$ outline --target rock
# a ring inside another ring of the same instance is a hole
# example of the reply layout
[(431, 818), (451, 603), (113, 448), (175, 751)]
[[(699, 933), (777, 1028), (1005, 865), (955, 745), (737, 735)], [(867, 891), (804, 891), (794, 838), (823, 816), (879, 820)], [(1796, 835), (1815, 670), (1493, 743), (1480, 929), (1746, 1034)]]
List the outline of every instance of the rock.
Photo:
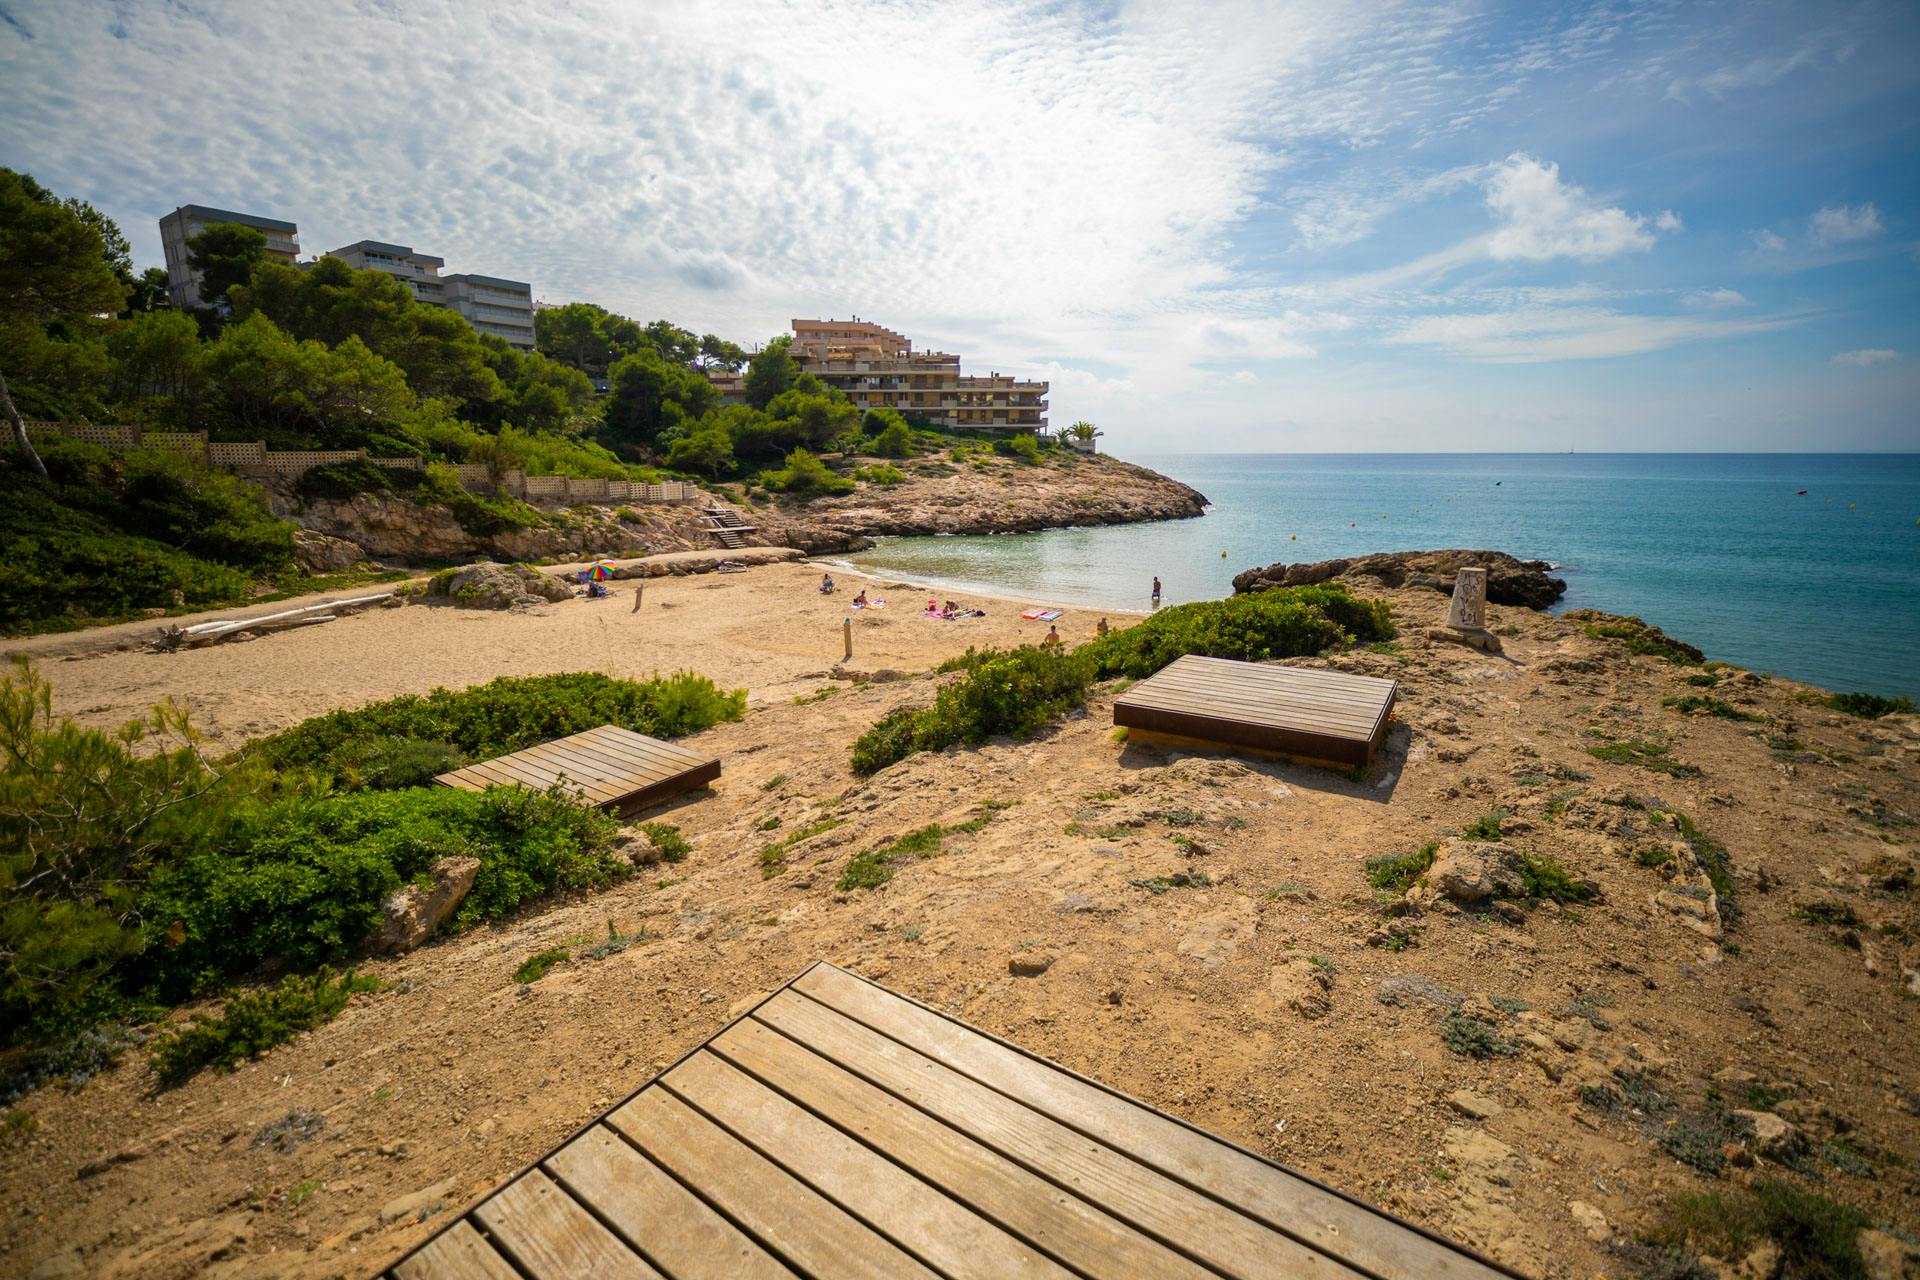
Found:
[(294, 556), (300, 567), (310, 573), (319, 574), (343, 570), (367, 559), (367, 553), (358, 543), (315, 530), (300, 528), (294, 532)]
[(1567, 1207), (1570, 1214), (1590, 1240), (1596, 1243), (1605, 1243), (1613, 1234), (1605, 1215), (1593, 1205), (1581, 1200), (1568, 1201)]
[(382, 1226), (404, 1220), (423, 1221), (444, 1204), (447, 1196), (452, 1193), (456, 1184), (453, 1179), (447, 1179), (417, 1191), (389, 1200), (378, 1212)]
[(1920, 1245), (1893, 1235), (1888, 1231), (1869, 1227), (1856, 1236), (1856, 1245), (1864, 1262), (1868, 1280), (1920, 1280)]
[(1011, 975), (1018, 977), (1037, 977), (1048, 971), (1055, 961), (1055, 957), (1049, 952), (1017, 952), (1008, 958), (1008, 970)]
[(1733, 1117), (1752, 1126), (1753, 1130), (1752, 1146), (1756, 1153), (1777, 1163), (1792, 1163), (1807, 1152), (1808, 1143), (1804, 1133), (1785, 1119), (1771, 1112), (1735, 1109), (1732, 1113)]
[(1496, 896), (1516, 896), (1524, 892), (1523, 862), (1520, 853), (1502, 842), (1474, 841), (1451, 838), (1444, 841), (1426, 875), (1429, 895), (1468, 905), (1476, 904)]
[(1467, 1176), (1481, 1178), (1497, 1186), (1511, 1187), (1529, 1170), (1531, 1162), (1511, 1147), (1480, 1130), (1456, 1125), (1447, 1129), (1441, 1152)]
[(1704, 653), (1699, 649), (1669, 636), (1659, 628), (1637, 617), (1610, 614), (1590, 609), (1578, 609), (1562, 615), (1564, 619), (1604, 628), (1611, 633), (1607, 638), (1628, 646), (1630, 652), (1642, 652), (1649, 646), (1664, 648), (1683, 655), (1693, 663), (1698, 664), (1704, 661)]
[(1457, 1113), (1471, 1120), (1484, 1121), (1500, 1114), (1505, 1109), (1495, 1101), (1471, 1090), (1461, 1089), (1448, 1094), (1446, 1101), (1449, 1107)]
[(487, 561), (436, 574), (428, 583), (427, 597), (445, 600), (463, 607), (500, 610), (530, 607), (542, 602), (571, 599), (573, 592), (566, 584), (526, 564), (503, 564)]
[(1464, 997), (1417, 973), (1411, 972), (1391, 976), (1379, 982), (1375, 997), (1383, 1004), (1391, 1006), (1408, 1006), (1418, 1001), (1440, 1009), (1453, 1010), (1463, 1002)]
[(27, 1273), (29, 1280), (88, 1280), (94, 1274), (76, 1249), (70, 1248), (42, 1260)]
[(426, 888), (411, 884), (392, 895), (383, 906), (384, 919), (369, 942), (370, 949), (383, 954), (397, 954), (412, 950), (426, 941), (453, 913), (470, 890), (480, 867), (479, 859), (462, 856), (450, 856), (439, 859), (431, 868), (432, 883)]
[(1545, 609), (1565, 593), (1566, 581), (1548, 575), (1549, 563), (1542, 561), (1523, 561), (1505, 553), (1486, 550), (1436, 550), (1380, 553), (1361, 557), (1293, 564), (1278, 563), (1236, 575), (1233, 586), (1238, 593), (1284, 586), (1308, 585), (1340, 578), (1369, 578), (1389, 587), (1425, 587), (1451, 595), (1456, 575), (1461, 568), (1478, 567), (1487, 570), (1486, 599), (1492, 603)]

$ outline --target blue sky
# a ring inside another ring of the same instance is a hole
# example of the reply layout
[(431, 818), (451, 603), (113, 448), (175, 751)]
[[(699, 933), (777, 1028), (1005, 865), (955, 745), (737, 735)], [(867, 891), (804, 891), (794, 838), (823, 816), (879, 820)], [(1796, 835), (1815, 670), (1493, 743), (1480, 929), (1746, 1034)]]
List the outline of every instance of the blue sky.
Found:
[(159, 262), (156, 220), (177, 204), (200, 202), (294, 219), (309, 253), (368, 237), (410, 244), (461, 269), (530, 279), (542, 300), (584, 299), (756, 343), (803, 314), (874, 318), (987, 369), (1051, 378), (1054, 419), (1093, 418), (1118, 450), (1920, 449), (1920, 12), (1911, 3), (1390, 4), (1373, 1), (1103, 6), (798, 0), (783, 4), (345, 0), (0, 0), (0, 162), (90, 200), (121, 222), (142, 264)]

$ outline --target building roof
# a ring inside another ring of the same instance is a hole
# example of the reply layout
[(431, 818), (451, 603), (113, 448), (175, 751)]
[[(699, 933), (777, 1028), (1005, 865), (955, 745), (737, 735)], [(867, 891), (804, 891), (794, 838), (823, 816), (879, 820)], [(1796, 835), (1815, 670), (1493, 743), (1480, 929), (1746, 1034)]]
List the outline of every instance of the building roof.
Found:
[(470, 282), (486, 284), (530, 292), (531, 287), (529, 282), (513, 280), (474, 273), (456, 273), (442, 276), (443, 281)]
[(297, 235), (297, 226), (294, 222), (203, 206), (190, 204), (178, 207), (173, 213), (195, 220), (206, 222), (233, 222), (265, 230), (273, 230)]
[(420, 253), (408, 246), (369, 240), (363, 240), (331, 251), (332, 256), (341, 256), (357, 251), (362, 253), (375, 252), (392, 255), (437, 268), (444, 265), (444, 258)]

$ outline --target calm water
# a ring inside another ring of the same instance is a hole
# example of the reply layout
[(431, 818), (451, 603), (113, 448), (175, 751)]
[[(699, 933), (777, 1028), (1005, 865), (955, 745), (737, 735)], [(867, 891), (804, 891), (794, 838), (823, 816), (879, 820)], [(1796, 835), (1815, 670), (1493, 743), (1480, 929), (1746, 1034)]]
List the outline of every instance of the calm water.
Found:
[(1589, 607), (1642, 616), (1717, 658), (1835, 688), (1920, 696), (1920, 455), (1453, 455), (1167, 455), (1132, 459), (1197, 487), (1214, 505), (1201, 519), (1005, 536), (886, 539), (851, 562), (929, 581), (1088, 608), (1144, 608), (1156, 572), (1171, 603), (1225, 596), (1237, 571), (1278, 561), (1308, 561), (1387, 550), (1483, 547), (1556, 562), (1570, 587), (1561, 608)]

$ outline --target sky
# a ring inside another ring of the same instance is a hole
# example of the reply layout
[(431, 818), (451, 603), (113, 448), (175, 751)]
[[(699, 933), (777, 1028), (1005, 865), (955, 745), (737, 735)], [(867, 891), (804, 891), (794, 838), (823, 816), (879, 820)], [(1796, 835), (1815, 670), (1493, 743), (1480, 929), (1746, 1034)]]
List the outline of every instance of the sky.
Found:
[(1095, 421), (1113, 451), (1920, 450), (1920, 7), (1903, 1), (1796, 3), (1021, 3), (1016, 0), (797, 0), (776, 4), (610, 0), (0, 0), (0, 162), (92, 203), (122, 225), (140, 266), (161, 263), (157, 219), (184, 203), (292, 219), (311, 255), (365, 238), (408, 244), (460, 270), (531, 280), (538, 300), (581, 300), (757, 345), (800, 317), (870, 318), (964, 359), (967, 370), (1048, 378), (1052, 422)]

